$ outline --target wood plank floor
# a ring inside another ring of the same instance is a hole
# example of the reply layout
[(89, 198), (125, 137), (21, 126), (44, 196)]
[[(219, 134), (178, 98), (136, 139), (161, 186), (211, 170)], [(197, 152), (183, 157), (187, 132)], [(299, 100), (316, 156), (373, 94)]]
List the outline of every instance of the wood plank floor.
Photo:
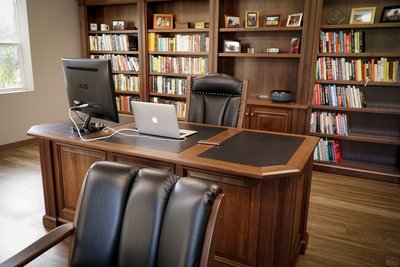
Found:
[[(309, 244), (306, 254), (299, 257), (296, 267), (325, 267), (347, 266), (352, 267), (377, 266), (400, 267), (400, 185), (316, 172), (314, 172), (311, 193), (308, 227), (308, 231), (310, 235)], [(37, 145), (30, 145), (0, 153), (0, 262), (4, 260), (47, 232), (42, 225), (41, 219), (44, 209), (38, 149)], [(68, 244), (68, 239), (33, 262), (28, 266), (67, 266)]]

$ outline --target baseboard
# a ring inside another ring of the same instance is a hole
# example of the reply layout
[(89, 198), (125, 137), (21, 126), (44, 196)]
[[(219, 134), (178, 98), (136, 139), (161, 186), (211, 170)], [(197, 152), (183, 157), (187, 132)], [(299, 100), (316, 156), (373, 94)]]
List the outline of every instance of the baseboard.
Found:
[(35, 138), (31, 138), (29, 139), (20, 141), (3, 145), (0, 146), (0, 152), (9, 150), (17, 148), (24, 146), (33, 144), (37, 143), (37, 140)]

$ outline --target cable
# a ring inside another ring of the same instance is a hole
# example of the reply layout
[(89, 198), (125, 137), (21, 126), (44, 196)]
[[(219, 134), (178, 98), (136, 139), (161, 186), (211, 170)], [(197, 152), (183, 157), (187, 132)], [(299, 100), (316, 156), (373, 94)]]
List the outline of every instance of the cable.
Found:
[[(185, 137), (181, 139), (174, 139), (166, 138), (151, 136), (143, 135), (139, 135), (135, 129), (125, 128), (121, 128), (123, 129), (116, 130), (110, 127), (106, 127), (101, 131), (104, 132), (108, 130), (114, 131), (110, 134), (105, 136), (103, 136), (87, 139), (83, 138), (78, 126), (74, 119), (72, 118), (71, 111), (82, 107), (82, 105), (80, 106), (74, 106), (70, 108), (69, 109), (69, 117), (72, 122), (77, 130), (79, 136), (82, 141), (88, 142), (102, 140), (110, 138), (115, 135), (118, 134), (125, 136), (134, 137), (141, 137), (159, 140), (167, 140), (171, 141), (180, 142), (184, 141), (188, 138)], [(127, 131), (134, 132), (137, 134), (131, 134), (123, 133), (123, 131)]]

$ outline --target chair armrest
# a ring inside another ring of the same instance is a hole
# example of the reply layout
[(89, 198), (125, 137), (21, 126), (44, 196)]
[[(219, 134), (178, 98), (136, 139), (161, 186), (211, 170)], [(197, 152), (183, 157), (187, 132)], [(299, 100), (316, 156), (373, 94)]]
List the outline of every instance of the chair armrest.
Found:
[(13, 256), (2, 263), (0, 263), (0, 267), (19, 266), (23, 266), (30, 262), (66, 238), (74, 233), (75, 229), (72, 223), (68, 223), (60, 226), (54, 229), (18, 253)]

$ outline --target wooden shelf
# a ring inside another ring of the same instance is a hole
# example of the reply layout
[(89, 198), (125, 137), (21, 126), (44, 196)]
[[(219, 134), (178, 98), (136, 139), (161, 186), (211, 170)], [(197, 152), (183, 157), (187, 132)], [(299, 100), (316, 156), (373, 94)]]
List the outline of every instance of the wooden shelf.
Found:
[(312, 109), (325, 110), (337, 111), (348, 112), (361, 112), (368, 113), (381, 114), (385, 114), (400, 115), (400, 108), (396, 108), (376, 107), (354, 108), (346, 107), (340, 107), (324, 105), (312, 105)]
[(364, 85), (373, 86), (377, 86), (396, 87), (400, 87), (400, 83), (398, 82), (394, 83), (386, 82), (381, 82), (367, 81), (369, 82), (363, 81), (357, 81), (337, 80), (315, 80), (316, 83), (325, 84), (334, 84), (351, 85), (355, 85), (366, 86)]
[(177, 29), (164, 30), (158, 29), (148, 29), (148, 32), (151, 33), (207, 33), (211, 30), (208, 28), (190, 28), (182, 29), (184, 28), (181, 28)]
[(118, 54), (135, 55), (139, 55), (139, 51), (91, 51), (88, 53), (93, 54)]
[(286, 31), (290, 32), (297, 31), (302, 31), (303, 29), (303, 27), (302, 26), (298, 27), (287, 27), (281, 26), (279, 27), (273, 26), (269, 27), (265, 27), (253, 28), (242, 28), (244, 27), (236, 28), (219, 28), (219, 32), (223, 33), (224, 32), (275, 32), (280, 31), (284, 32)]
[(92, 34), (137, 34), (140, 32), (137, 30), (110, 30), (108, 31), (90, 31), (87, 33)]
[(203, 56), (201, 57), (209, 56), (209, 52), (181, 52), (165, 51), (159, 52), (161, 51), (152, 51), (148, 53), (151, 55), (156, 55), (179, 56)]
[(379, 57), (396, 58), (400, 57), (400, 52), (364, 52), (362, 53), (318, 53), (317, 55), (321, 57), (345, 57), (364, 58), (374, 58)]
[(218, 56), (221, 57), (238, 57), (245, 58), (243, 57), (254, 58), (290, 58), (299, 59), (301, 56), (301, 54), (281, 53), (253, 53), (255, 54), (249, 53), (218, 53)]
[(400, 137), (385, 136), (356, 133), (351, 132), (348, 136), (337, 135), (333, 134), (313, 133), (313, 132), (308, 134), (315, 136), (328, 138), (339, 139), (355, 141), (363, 142), (376, 143), (385, 144), (396, 145), (400, 145)]
[(112, 71), (114, 75), (115, 74), (120, 74), (135, 75), (139, 75), (139, 72), (131, 71)]
[(158, 93), (154, 92), (150, 92), (149, 94), (150, 96), (159, 97), (173, 98), (176, 99), (186, 100), (186, 95), (170, 94)]
[(139, 92), (135, 91), (129, 91), (115, 90), (115, 93), (118, 95), (136, 96), (139, 96), (140, 94)]
[(156, 76), (163, 76), (178, 77), (187, 78), (188, 76), (195, 77), (200, 77), (205, 75), (207, 74), (186, 74), (178, 73), (180, 74), (172, 73), (164, 73), (150, 72), (149, 75)]
[(392, 28), (396, 28), (400, 27), (400, 23), (375, 23), (371, 24), (348, 24), (328, 25), (321, 25), (320, 29), (379, 29)]

